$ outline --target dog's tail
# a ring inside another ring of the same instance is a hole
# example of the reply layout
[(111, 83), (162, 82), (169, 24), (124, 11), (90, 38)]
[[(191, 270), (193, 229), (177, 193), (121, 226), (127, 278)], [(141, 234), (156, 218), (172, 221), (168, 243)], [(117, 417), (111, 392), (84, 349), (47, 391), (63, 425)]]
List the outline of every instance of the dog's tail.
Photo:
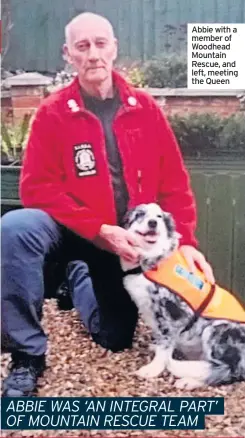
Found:
[(217, 364), (201, 360), (202, 361), (179, 361), (171, 358), (168, 364), (168, 371), (176, 377), (181, 378), (192, 378), (200, 381), (208, 385), (215, 385), (223, 383), (227, 383), (231, 381), (231, 370), (228, 364), (223, 363)]

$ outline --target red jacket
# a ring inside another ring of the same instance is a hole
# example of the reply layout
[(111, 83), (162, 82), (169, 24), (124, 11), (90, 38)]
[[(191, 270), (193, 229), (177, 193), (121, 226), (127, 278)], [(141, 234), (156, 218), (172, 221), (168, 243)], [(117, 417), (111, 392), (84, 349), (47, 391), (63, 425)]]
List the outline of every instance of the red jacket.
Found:
[[(39, 109), (33, 122), (24, 160), (20, 186), (20, 195), (24, 207), (38, 208), (44, 210), (57, 221), (85, 238), (93, 240), (98, 233), (102, 224), (116, 224), (116, 215), (111, 178), (108, 167), (104, 137), (101, 123), (93, 114), (85, 109), (80, 93), (78, 80), (76, 78), (70, 85), (54, 93), (44, 100)], [(141, 203), (158, 202), (164, 210), (172, 213), (176, 222), (177, 229), (183, 236), (181, 243), (196, 245), (194, 234), (196, 223), (196, 208), (187, 173), (175, 138), (163, 114), (152, 97), (145, 92), (129, 86), (121, 76), (114, 72), (114, 78), (122, 103), (114, 121), (113, 126), (122, 160), (125, 179), (130, 197), (129, 208)]]

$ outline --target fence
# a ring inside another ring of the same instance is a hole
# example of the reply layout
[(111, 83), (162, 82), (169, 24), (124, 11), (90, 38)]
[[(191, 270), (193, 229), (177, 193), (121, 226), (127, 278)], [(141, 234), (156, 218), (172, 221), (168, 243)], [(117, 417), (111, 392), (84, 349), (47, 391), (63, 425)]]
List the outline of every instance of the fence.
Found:
[(9, 45), (9, 49), (4, 59), (4, 68), (11, 70), (22, 69), (26, 71), (53, 72), (62, 69), (64, 64), (61, 49), (64, 39), (63, 33), (64, 27), (71, 18), (80, 13), (86, 11), (96, 12), (105, 16), (110, 20), (114, 27), (116, 35), (119, 40), (119, 54), (121, 58), (129, 58), (135, 60), (145, 60), (166, 53), (182, 52), (186, 50), (186, 34), (188, 22), (203, 22), (232, 23), (245, 22), (245, 0), (119, 0), (21, 0), (4, 0), (3, 5), (3, 29), (7, 28), (8, 8), (10, 12), (12, 27), (8, 38), (6, 30), (3, 34), (3, 46)]
[(245, 185), (245, 162), (232, 162), (229, 160), (228, 164), (206, 163), (201, 162), (197, 164), (191, 163), (188, 164), (191, 176), (193, 188), (196, 196), (198, 209), (198, 226), (197, 235), (202, 250), (214, 268), (216, 280), (222, 285), (239, 293), (245, 298), (245, 193), (244, 189)]

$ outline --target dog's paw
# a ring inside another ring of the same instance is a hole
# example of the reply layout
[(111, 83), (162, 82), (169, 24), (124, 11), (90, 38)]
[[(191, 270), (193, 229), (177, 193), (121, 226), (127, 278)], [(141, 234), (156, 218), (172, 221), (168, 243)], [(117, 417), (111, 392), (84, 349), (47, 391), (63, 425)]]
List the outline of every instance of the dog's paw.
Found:
[(204, 384), (204, 382), (200, 380), (192, 378), (180, 378), (182, 379), (178, 379), (175, 383), (175, 387), (179, 389), (183, 389), (192, 390), (203, 386)]
[(143, 378), (148, 379), (156, 377), (160, 375), (164, 369), (160, 369), (150, 364), (142, 367), (134, 373), (137, 375), (137, 376)]

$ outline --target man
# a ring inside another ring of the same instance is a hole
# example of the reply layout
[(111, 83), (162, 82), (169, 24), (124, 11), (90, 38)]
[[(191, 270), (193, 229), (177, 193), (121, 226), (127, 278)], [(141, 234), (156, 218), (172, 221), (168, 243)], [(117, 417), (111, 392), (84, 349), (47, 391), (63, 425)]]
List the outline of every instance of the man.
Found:
[(139, 244), (136, 237), (121, 227), (123, 216), (129, 208), (143, 202), (158, 202), (165, 211), (173, 212), (178, 230), (182, 236), (182, 250), (192, 270), (197, 262), (213, 282), (212, 271), (202, 254), (196, 249), (197, 242), (194, 236), (196, 217), (195, 204), (189, 182), (189, 178), (172, 132), (164, 116), (152, 98), (146, 93), (132, 88), (112, 67), (117, 55), (117, 44), (111, 24), (104, 18), (90, 13), (84, 13), (74, 18), (66, 27), (65, 56), (78, 72), (77, 77), (72, 84), (48, 97), (39, 108), (32, 126), (24, 162), (20, 186), (21, 199), (25, 209), (6, 214), (2, 221), (2, 301), (3, 342), (6, 350), (12, 353), (12, 369), (3, 386), (5, 396), (25, 396), (35, 393), (37, 381), (45, 366), (46, 337), (40, 323), (44, 293), (43, 276), (44, 265), (62, 255), (68, 263), (67, 273), (74, 306), (95, 341), (114, 351), (130, 347), (137, 320), (137, 311), (123, 287), (118, 255), (135, 263), (139, 255)]

